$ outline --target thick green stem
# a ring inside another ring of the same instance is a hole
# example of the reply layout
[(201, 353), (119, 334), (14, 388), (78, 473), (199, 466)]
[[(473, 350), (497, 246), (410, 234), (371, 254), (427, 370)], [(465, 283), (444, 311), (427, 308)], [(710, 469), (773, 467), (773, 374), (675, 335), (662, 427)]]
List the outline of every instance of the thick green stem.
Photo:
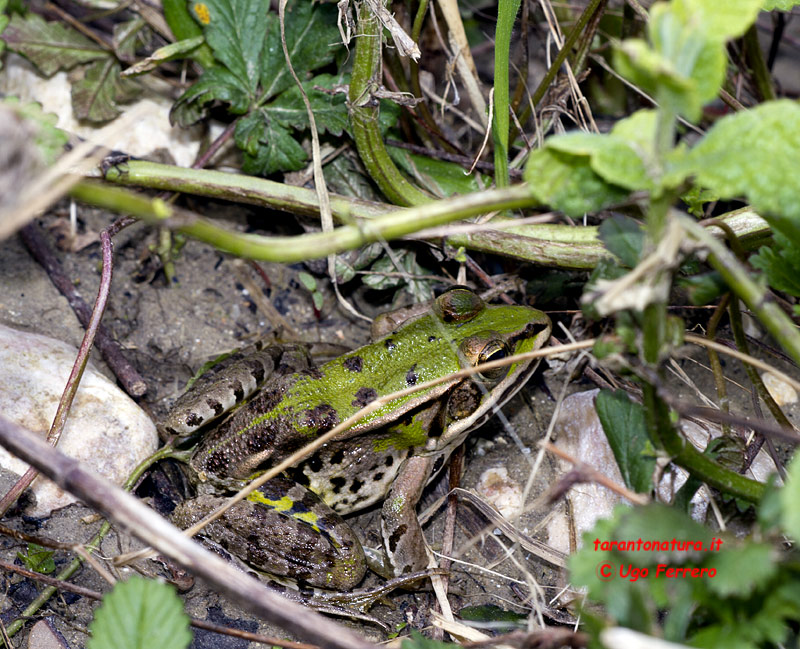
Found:
[(678, 434), (670, 420), (669, 409), (664, 401), (657, 395), (655, 386), (646, 382), (643, 386), (643, 401), (649, 430), (656, 438), (657, 443), (670, 455), (674, 463), (689, 471), (692, 476), (723, 492), (754, 503), (760, 502), (765, 492), (765, 485), (722, 467), (707, 456), (701, 453), (689, 442)]
[(433, 200), (408, 181), (397, 168), (386, 150), (379, 125), (379, 102), (373, 94), (381, 84), (382, 26), (369, 7), (368, 2), (358, 2), (358, 29), (349, 92), (350, 117), (353, 134), (360, 157), (370, 176), (390, 201), (401, 206), (421, 205)]
[(86, 203), (129, 214), (152, 224), (170, 227), (225, 251), (246, 258), (289, 263), (323, 257), (359, 247), (372, 242), (398, 238), (425, 228), (435, 227), (457, 220), (496, 210), (530, 207), (536, 203), (525, 184), (441, 201), (403, 210), (396, 210), (375, 218), (362, 220), (355, 224), (342, 226), (331, 232), (320, 232), (290, 237), (268, 237), (229, 231), (195, 214), (171, 208), (158, 199), (150, 199), (119, 188), (105, 186), (95, 182), (83, 181), (75, 186), (70, 192), (73, 197)]
[(744, 54), (753, 74), (755, 82), (762, 100), (767, 101), (776, 99), (771, 77), (769, 70), (764, 59), (758, 39), (757, 28), (755, 23), (750, 26), (743, 36)]

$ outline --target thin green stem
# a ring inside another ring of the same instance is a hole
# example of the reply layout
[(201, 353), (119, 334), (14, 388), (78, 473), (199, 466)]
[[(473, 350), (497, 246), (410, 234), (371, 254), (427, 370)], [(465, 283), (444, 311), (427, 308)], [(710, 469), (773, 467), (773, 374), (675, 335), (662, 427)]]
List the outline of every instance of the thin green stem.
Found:
[(513, 28), (520, 5), (521, 0), (499, 0), (498, 9), (498, 17), (495, 35), (494, 90), (493, 138), (495, 147), (494, 153), (495, 175), (495, 181), (497, 188), (509, 186), (508, 163), (510, 93), (509, 86), (510, 54), (510, 45)]
[(743, 36), (744, 54), (754, 77), (755, 83), (762, 100), (767, 101), (777, 99), (769, 70), (763, 56), (759, 42), (756, 24), (754, 22)]
[[(726, 380), (722, 368), (718, 353), (710, 347), (707, 347), (707, 352), (709, 359), (709, 364), (711, 368), (715, 383), (719, 407), (724, 412), (729, 412), (729, 401)], [(719, 323), (726, 311), (730, 298), (730, 293), (726, 293), (720, 301), (708, 323), (706, 335), (708, 339), (714, 341)], [(730, 425), (723, 422), (722, 427), (723, 435), (730, 435)]]

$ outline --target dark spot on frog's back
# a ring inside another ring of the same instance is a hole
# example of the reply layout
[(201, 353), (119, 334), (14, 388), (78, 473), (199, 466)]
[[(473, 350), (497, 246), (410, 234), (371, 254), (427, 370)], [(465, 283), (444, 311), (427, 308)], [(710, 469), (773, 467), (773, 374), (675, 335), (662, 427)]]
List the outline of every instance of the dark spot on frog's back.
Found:
[(436, 338), (434, 335), (430, 335), (427, 340), (428, 340), (429, 343), (435, 342)]
[(344, 459), (344, 450), (340, 448), (335, 451), (331, 456), (329, 460), (329, 464), (341, 464)]
[(361, 372), (363, 368), (363, 361), (362, 357), (358, 356), (351, 356), (353, 357), (348, 357), (343, 360), (343, 367), (347, 370), (353, 372)]
[(206, 403), (210, 409), (211, 408), (215, 415), (215, 416), (219, 416), (223, 412), (224, 408), (220, 401), (212, 398), (207, 398)]
[(378, 396), (377, 391), (373, 388), (362, 387), (355, 393), (355, 397), (351, 404), (353, 407), (362, 408), (379, 397)]
[(364, 484), (363, 481), (362, 481), (358, 479), (354, 479), (349, 488), (350, 492), (352, 493), (356, 493), (362, 488)]
[(416, 370), (416, 363), (408, 371), (406, 375), (406, 384), (410, 386), (417, 384), (418, 376)]
[(547, 328), (547, 324), (540, 322), (535, 323), (530, 323), (521, 331), (507, 340), (509, 346), (513, 348), (516, 343), (520, 340), (531, 338), (543, 331)]
[(336, 476), (330, 479), (330, 485), (331, 483), (333, 493), (339, 494), (344, 486), (345, 486), (347, 481), (344, 477)]
[(304, 413), (302, 421), (302, 426), (315, 429), (317, 433), (324, 433), (336, 426), (340, 421), (337, 413), (334, 407), (329, 404), (323, 403), (312, 409), (307, 409)]
[(384, 344), (387, 350), (391, 352), (392, 351), (396, 348), (396, 343), (391, 338), (387, 338), (384, 342)]

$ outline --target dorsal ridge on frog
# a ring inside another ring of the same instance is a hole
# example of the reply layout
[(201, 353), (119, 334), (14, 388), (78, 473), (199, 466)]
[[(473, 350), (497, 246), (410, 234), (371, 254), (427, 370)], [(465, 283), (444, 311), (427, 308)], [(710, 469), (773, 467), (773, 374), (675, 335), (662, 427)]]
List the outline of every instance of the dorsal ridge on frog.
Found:
[[(259, 569), (324, 587), (347, 591), (364, 574), (362, 569), (336, 570), (314, 548), (303, 562), (304, 567), (315, 561), (324, 567), (317, 572), (293, 568), (280, 558), (275, 566), (262, 563), (271, 552), (262, 547), (276, 541), (278, 521), (284, 520), (292, 531), (284, 533), (303, 547), (309, 547), (308, 535), (335, 554), (352, 543), (333, 542), (314, 520), (346, 525), (337, 517), (385, 500), (382, 515), (385, 551), (394, 574), (420, 570), (428, 563), (414, 508), (424, 486), (454, 447), (520, 389), (535, 368), (536, 362), (522, 361), (483, 376), (455, 379), (384, 404), (292, 471), (295, 498), (252, 495), (231, 518), (255, 518), (269, 531), (262, 537), (253, 531), (235, 553), (250, 563), (257, 556)], [(545, 313), (525, 306), (489, 305), (467, 288), (455, 288), (442, 294), (428, 311), (401, 324), (385, 337), (313, 369), (305, 368), (267, 381), (258, 394), (209, 433), (192, 455), (191, 468), (215, 486), (236, 489), (258, 469), (281, 460), (321, 433), (326, 432), (376, 398), (480, 363), (539, 348), (549, 340), (551, 325)], [(178, 510), (178, 523), (198, 519), (198, 512), (189, 501)], [(360, 559), (349, 554), (342, 561), (349, 566)], [(276, 353), (272, 353), (273, 365), (281, 365)], [(205, 500), (201, 508), (207, 513), (211, 504)], [(278, 557), (293, 550), (285, 548), (277, 551)]]

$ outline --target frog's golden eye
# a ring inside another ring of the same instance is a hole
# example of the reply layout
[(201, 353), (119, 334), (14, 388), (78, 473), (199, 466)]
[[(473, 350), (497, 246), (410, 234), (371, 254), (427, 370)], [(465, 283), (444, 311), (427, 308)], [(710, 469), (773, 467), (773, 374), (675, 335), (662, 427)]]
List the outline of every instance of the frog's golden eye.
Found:
[(471, 290), (462, 286), (455, 286), (442, 293), (434, 302), (433, 309), (437, 316), (445, 323), (458, 322), (464, 322), (472, 319), (486, 307), (485, 302)]
[[(479, 364), (500, 360), (510, 356), (510, 351), (505, 342), (501, 339), (496, 339), (488, 342), (480, 352), (478, 359)], [(493, 382), (501, 380), (507, 374), (509, 367), (506, 365), (478, 373), (479, 377), (484, 380)]]

